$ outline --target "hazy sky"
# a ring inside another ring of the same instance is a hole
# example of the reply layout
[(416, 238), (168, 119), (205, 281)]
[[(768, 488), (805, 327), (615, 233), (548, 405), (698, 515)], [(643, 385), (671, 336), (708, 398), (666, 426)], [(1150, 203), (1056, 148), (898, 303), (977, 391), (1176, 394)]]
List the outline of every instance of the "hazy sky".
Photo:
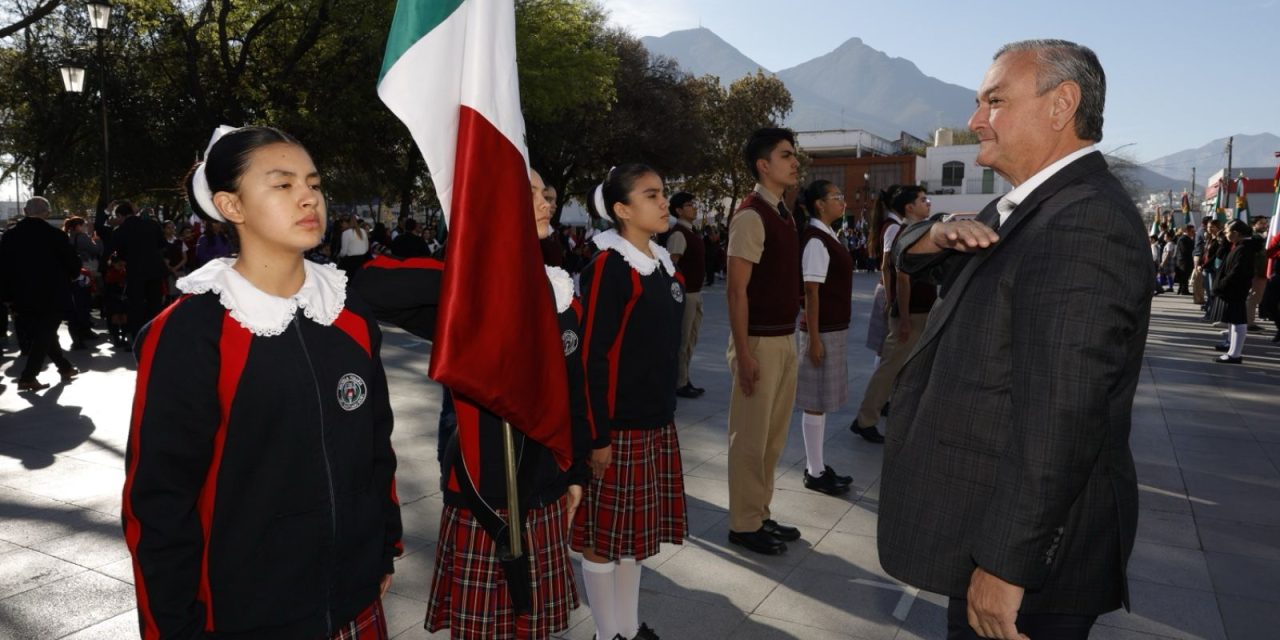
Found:
[(963, 2), (936, 0), (602, 0), (614, 23), (641, 37), (704, 26), (754, 60), (775, 72), (825, 54), (853, 36), (890, 56), (910, 59), (927, 75), (969, 88), (977, 88), (995, 50), (1005, 42), (1033, 38), (1059, 37), (1087, 45), (1098, 54), (1109, 79), (1102, 149), (1109, 150), (1134, 142), (1125, 150), (1143, 162), (1236, 133), (1280, 132), (1280, 0), (1220, 0), (1213, 2), (1182, 0), (1078, 0), (1074, 2), (1047, 2), (1040, 0), (970, 0)]

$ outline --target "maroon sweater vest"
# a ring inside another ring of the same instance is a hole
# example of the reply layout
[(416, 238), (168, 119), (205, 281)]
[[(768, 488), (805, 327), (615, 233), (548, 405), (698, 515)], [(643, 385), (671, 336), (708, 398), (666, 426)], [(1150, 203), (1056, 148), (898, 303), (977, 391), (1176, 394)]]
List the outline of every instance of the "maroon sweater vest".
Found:
[[(819, 285), (819, 332), (843, 331), (849, 327), (851, 316), (851, 300), (853, 261), (849, 251), (838, 241), (822, 230), (809, 225), (801, 235), (801, 247), (808, 246), (810, 240), (815, 238), (821, 241), (830, 256), (830, 260), (825, 281)], [(801, 315), (802, 329), (805, 324), (805, 316)]]
[(754, 267), (747, 287), (748, 301), (748, 336), (783, 336), (794, 334), (801, 296), (801, 278), (798, 234), (791, 219), (785, 218), (754, 190), (742, 202), (734, 215), (745, 209), (755, 210), (762, 222), (765, 232), (764, 250), (759, 261)]
[(680, 233), (685, 239), (686, 247), (677, 266), (678, 271), (684, 276), (686, 293), (700, 292), (706, 277), (705, 248), (702, 238), (682, 225), (677, 223), (672, 233)]

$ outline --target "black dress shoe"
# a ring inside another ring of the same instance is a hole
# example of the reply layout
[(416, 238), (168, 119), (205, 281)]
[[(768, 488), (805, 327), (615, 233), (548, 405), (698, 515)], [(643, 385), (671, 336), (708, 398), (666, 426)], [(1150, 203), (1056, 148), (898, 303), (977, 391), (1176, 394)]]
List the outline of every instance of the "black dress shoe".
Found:
[(692, 384), (691, 380), (687, 385), (689, 388), (698, 393), (698, 395), (702, 395), (706, 392), (705, 388), (698, 387)]
[(1217, 363), (1230, 364), (1240, 364), (1244, 361), (1242, 357), (1232, 357), (1228, 355), (1218, 357), (1213, 361)]
[(1214, 349), (1221, 352), (1225, 352), (1229, 351), (1229, 345), (1220, 343), (1214, 345)]
[(787, 548), (785, 543), (766, 532), (763, 527), (753, 532), (741, 532), (729, 531), (729, 539), (730, 543), (742, 546), (753, 552), (768, 555), (779, 555), (786, 552)]
[(867, 427), (861, 427), (856, 418), (850, 426), (851, 431), (869, 442), (876, 443), (884, 443), (884, 437), (878, 431), (874, 425)]
[(646, 624), (642, 622), (637, 633), (632, 640), (660, 640), (660, 637), (650, 628)]
[(679, 397), (689, 399), (697, 398), (702, 394), (688, 384), (684, 386), (676, 389), (675, 394)]
[(765, 519), (762, 524), (762, 530), (780, 541), (787, 542), (795, 541), (800, 539), (801, 534), (798, 528), (781, 524), (771, 519)]
[(848, 486), (853, 485), (853, 480), (851, 476), (844, 476), (838, 475), (830, 465), (825, 465), (824, 470), (825, 473), (829, 473), (833, 475), (838, 483)]
[(840, 495), (848, 492), (850, 487), (848, 484), (843, 484), (838, 481), (836, 474), (832, 471), (830, 467), (826, 467), (823, 473), (816, 477), (809, 474), (806, 469), (804, 472), (803, 483), (805, 488), (811, 490), (830, 495)]

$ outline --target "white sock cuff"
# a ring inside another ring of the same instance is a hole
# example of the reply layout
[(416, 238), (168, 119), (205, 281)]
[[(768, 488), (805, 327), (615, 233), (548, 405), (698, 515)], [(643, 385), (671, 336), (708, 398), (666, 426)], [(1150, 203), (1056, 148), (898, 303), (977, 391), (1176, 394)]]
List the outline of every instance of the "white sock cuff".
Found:
[(616, 563), (620, 565), (625, 564), (634, 566), (640, 564), (640, 562), (636, 558), (632, 557), (621, 557)]
[(597, 563), (583, 558), (582, 563), (583, 571), (600, 574), (610, 574), (614, 572), (615, 568), (615, 563), (611, 562)]

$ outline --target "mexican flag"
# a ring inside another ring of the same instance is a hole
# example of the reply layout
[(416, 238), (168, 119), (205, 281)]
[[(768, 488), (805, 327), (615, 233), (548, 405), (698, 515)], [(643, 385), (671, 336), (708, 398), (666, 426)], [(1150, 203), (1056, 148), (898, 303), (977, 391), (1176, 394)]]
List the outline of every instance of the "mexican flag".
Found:
[(1247, 197), (1247, 180), (1242, 173), (1237, 182), (1237, 199), (1235, 219), (1243, 221), (1247, 223), (1250, 222), (1250, 215)]
[[(399, 0), (392, 25), (377, 90), (381, 99), (408, 128), (421, 150), (435, 186), (449, 232), (438, 317), (429, 375), (452, 390), (462, 417), (464, 405), (473, 403), (509, 421), (514, 427), (553, 450), (561, 467), (567, 469), (572, 456), (566, 372), (558, 322), (542, 261), (533, 216), (524, 123), (519, 97), (513, 0)], [(459, 422), (459, 445), (469, 476), (478, 479), (479, 433)]]
[[(1267, 256), (1276, 257), (1280, 252), (1280, 165), (1278, 165), (1273, 182), (1275, 197), (1275, 203), (1268, 229), (1268, 236), (1266, 240)], [(1276, 260), (1269, 260), (1268, 265), (1269, 270), (1268, 277), (1275, 276), (1276, 266)]]

